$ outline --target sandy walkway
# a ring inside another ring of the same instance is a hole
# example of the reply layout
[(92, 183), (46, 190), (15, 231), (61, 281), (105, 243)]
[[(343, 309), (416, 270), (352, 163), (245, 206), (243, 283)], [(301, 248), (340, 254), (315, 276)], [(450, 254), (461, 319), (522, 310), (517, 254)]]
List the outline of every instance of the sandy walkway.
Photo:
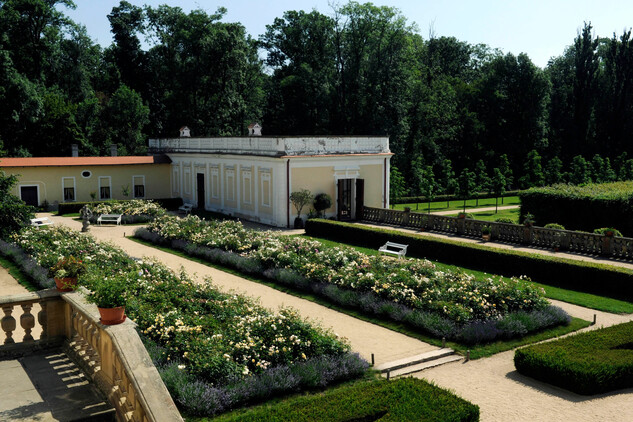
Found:
[[(306, 300), (295, 297), (258, 283), (252, 282), (240, 277), (138, 243), (124, 237), (123, 234), (131, 235), (137, 226), (121, 226), (105, 225), (103, 226), (91, 226), (91, 233), (96, 239), (112, 241), (132, 256), (137, 257), (151, 256), (156, 258), (175, 270), (183, 266), (189, 274), (200, 280), (210, 276), (214, 284), (225, 291), (231, 290), (254, 297), (259, 297), (262, 305), (273, 310), (281, 306), (290, 306), (298, 310), (303, 316), (319, 322), (326, 327), (331, 327), (334, 333), (349, 340), (354, 351), (359, 353), (369, 361), (373, 352), (376, 364), (383, 363), (437, 349), (436, 347), (393, 331), (368, 323)], [(81, 223), (70, 218), (51, 216), (56, 224), (63, 224), (80, 231)]]
[[(449, 389), (481, 407), (481, 421), (633, 421), (633, 388), (609, 394), (587, 397), (578, 395), (531, 379), (518, 374), (514, 368), (513, 361), (514, 351), (508, 351), (494, 356), (465, 363), (460, 362), (444, 365), (416, 374), (417, 377), (429, 379), (441, 387)], [(424, 344), (408, 337), (366, 323), (272, 289), (173, 255), (143, 246), (123, 237), (123, 232), (129, 235), (135, 227), (121, 227), (105, 226), (92, 228), (92, 234), (99, 239), (113, 241), (133, 256), (150, 255), (156, 257), (175, 269), (183, 264), (189, 273), (197, 273), (198, 280), (207, 274), (212, 276), (215, 284), (227, 289), (233, 289), (261, 298), (262, 304), (268, 307), (275, 307), (281, 304), (289, 305), (299, 309), (303, 315), (320, 320), (339, 334), (349, 338), (354, 349), (367, 358), (371, 352), (376, 354), (377, 362), (383, 362), (412, 354), (425, 348)], [(590, 320), (597, 314), (597, 325), (587, 329), (593, 329), (633, 320), (633, 315), (616, 315), (584, 308), (562, 302), (552, 301), (574, 316)], [(63, 223), (77, 229), (81, 224), (68, 218), (54, 217), (57, 223)], [(578, 257), (574, 259), (595, 260), (591, 257)], [(469, 242), (478, 242), (471, 239), (459, 239)], [(515, 248), (508, 244), (501, 246)]]
[[(518, 205), (511, 205), (503, 206), (503, 205), (496, 208), (493, 206), (489, 207), (473, 208), (466, 208), (466, 213), (475, 213), (480, 212), (495, 211), (495, 209), (500, 210), (516, 209), (521, 207)], [(456, 209), (458, 210), (439, 211), (431, 212), (431, 214), (440, 215), (455, 215), (463, 211), (463, 209)], [(423, 212), (423, 210), (419, 210), (415, 212)]]

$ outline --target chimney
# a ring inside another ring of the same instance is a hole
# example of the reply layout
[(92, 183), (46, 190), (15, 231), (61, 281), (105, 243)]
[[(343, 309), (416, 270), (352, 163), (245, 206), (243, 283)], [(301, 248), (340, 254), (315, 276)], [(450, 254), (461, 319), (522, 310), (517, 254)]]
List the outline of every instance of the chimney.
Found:
[(248, 135), (251, 136), (262, 136), (261, 132), (262, 128), (259, 124), (255, 122), (256, 123), (251, 123), (248, 127)]
[(110, 147), (110, 154), (112, 157), (116, 157), (118, 155), (117, 152), (117, 145), (115, 144), (111, 144)]
[(71, 152), (72, 150), (71, 156), (74, 157), (78, 157), (78, 144), (72, 144), (71, 147)]
[(186, 126), (184, 126), (180, 128), (180, 137), (190, 137), (190, 129)]

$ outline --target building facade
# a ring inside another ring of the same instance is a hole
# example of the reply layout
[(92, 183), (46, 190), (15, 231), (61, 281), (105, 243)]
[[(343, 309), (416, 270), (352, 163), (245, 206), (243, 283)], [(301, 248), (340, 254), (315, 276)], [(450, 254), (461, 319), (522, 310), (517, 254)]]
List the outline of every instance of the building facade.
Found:
[(229, 138), (193, 138), (153, 139), (148, 143), (151, 151), (168, 155), (171, 160), (170, 185), (172, 197), (182, 197), (184, 201), (197, 207), (271, 225), (286, 227), (291, 226), (297, 214), (289, 198), (292, 192), (307, 188), (312, 194), (327, 193), (332, 199), (332, 207), (326, 211), (326, 216), (344, 220), (357, 218), (361, 205), (376, 207), (389, 207), (389, 168), (391, 156), (387, 137), (266, 137), (252, 136)]
[(113, 157), (39, 157), (17, 158), (0, 158), (0, 167), (6, 174), (18, 176), (18, 184), (13, 187), (13, 193), (30, 205), (41, 206), (46, 202), (53, 207), (62, 202), (85, 202), (93, 200), (122, 199), (154, 199), (171, 197), (169, 176), (171, 167), (169, 158), (165, 156), (117, 156)]

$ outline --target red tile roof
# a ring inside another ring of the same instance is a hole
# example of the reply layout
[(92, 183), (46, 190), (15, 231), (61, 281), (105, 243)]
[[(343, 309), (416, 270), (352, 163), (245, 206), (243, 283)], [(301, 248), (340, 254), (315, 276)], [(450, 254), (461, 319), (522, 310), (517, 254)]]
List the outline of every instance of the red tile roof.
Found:
[(0, 158), (0, 168), (5, 167), (34, 167), (57, 166), (91, 166), (126, 165), (151, 164), (167, 164), (172, 162), (167, 156), (161, 155), (153, 156), (121, 156), (113, 157), (109, 156), (105, 157), (37, 157), (15, 158)]

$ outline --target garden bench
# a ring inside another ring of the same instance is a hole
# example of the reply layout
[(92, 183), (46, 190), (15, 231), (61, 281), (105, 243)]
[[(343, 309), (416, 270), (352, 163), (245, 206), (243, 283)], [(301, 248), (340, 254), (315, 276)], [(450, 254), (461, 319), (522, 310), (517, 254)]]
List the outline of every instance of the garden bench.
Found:
[(400, 258), (405, 256), (407, 251), (408, 245), (391, 242), (387, 241), (384, 245), (379, 248), (379, 252), (395, 255)]
[(180, 213), (184, 213), (186, 215), (191, 213), (193, 206), (192, 204), (184, 204), (178, 208), (178, 212)]
[(33, 226), (40, 226), (53, 225), (54, 223), (51, 219), (47, 217), (42, 217), (44, 218), (36, 218), (30, 219), (32, 227)]
[(114, 223), (118, 225), (120, 225), (122, 216), (121, 214), (103, 214), (98, 217), (97, 222), (100, 226), (103, 223)]

